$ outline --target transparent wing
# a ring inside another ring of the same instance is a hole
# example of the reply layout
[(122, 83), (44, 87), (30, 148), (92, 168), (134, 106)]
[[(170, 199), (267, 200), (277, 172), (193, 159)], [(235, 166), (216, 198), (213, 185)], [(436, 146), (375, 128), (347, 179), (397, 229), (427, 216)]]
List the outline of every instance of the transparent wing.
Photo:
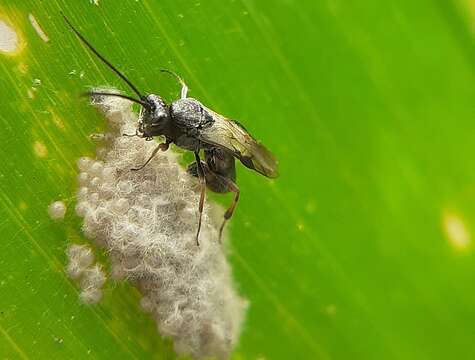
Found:
[(199, 139), (204, 142), (213, 145), (219, 146), (230, 151), (247, 167), (254, 170), (267, 177), (274, 178), (278, 177), (278, 163), (274, 155), (248, 133), (244, 127), (237, 122), (226, 118), (208, 109), (205, 109), (214, 117), (214, 123), (209, 127), (200, 130)]

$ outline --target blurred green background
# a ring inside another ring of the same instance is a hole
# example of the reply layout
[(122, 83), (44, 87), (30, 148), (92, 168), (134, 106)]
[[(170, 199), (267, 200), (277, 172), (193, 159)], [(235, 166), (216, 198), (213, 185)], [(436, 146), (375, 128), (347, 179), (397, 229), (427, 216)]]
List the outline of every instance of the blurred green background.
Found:
[[(151, 320), (138, 309), (138, 293), (126, 284), (109, 284), (102, 305), (89, 307), (79, 304), (75, 286), (64, 274), (66, 243), (81, 240), (78, 219), (70, 212), (64, 224), (51, 222), (45, 209), (52, 200), (65, 199), (72, 208), (77, 157), (94, 154), (94, 145), (87, 135), (104, 127), (104, 120), (77, 95), (89, 86), (112, 85), (130, 92), (111, 72), (89, 54), (66, 27), (59, 15), (61, 9), (92, 42), (144, 92), (156, 92), (171, 100), (179, 96), (177, 83), (158, 72), (165, 66), (184, 76), (193, 96), (219, 112), (238, 120), (279, 156), (281, 177), (273, 182), (241, 167), (237, 171), (242, 197), (231, 225), (231, 259), (239, 289), (252, 303), (234, 359), (475, 359), (475, 272), (473, 244), (475, 217), (475, 47), (475, 2), (442, 0), (357, 1), (323, 0), (212, 0), (62, 1), (4, 0), (0, 5), (0, 21), (13, 27), (20, 38), (16, 53), (0, 52), (0, 162), (0, 358), (62, 359), (105, 358), (174, 359), (171, 343), (160, 339)], [(46, 43), (32, 27), (31, 13), (50, 39)], [(212, 197), (227, 205), (230, 197)]]

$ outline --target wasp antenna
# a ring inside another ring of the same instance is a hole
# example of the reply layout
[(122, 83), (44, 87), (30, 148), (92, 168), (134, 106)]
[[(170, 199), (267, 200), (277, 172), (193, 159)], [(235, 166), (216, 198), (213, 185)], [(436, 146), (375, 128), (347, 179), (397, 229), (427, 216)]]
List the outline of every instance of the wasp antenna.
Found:
[(113, 71), (122, 79), (126, 82), (133, 91), (142, 99), (143, 97), (142, 95), (136, 87), (113, 65), (98, 52), (85, 38), (72, 24), (69, 20), (64, 14), (63, 12), (60, 12), (61, 16), (63, 17), (67, 24), (76, 35), (94, 54)]
[(152, 110), (151, 109), (150, 105), (146, 102), (129, 96), (117, 93), (102, 92), (94, 91), (88, 91), (80, 94), (80, 95), (84, 97), (101, 96), (106, 96), (117, 97), (131, 101), (137, 103), (150, 110)]
[(171, 75), (176, 78), (181, 85), (182, 86), (181, 93), (181, 97), (182, 99), (187, 97), (188, 88), (186, 84), (182, 78), (174, 72), (170, 70), (163, 68), (161, 68), (160, 71), (163, 72), (167, 73)]
[(165, 68), (161, 68), (160, 71), (166, 73), (170, 74), (171, 75), (177, 79), (180, 83), (180, 84), (184, 85), (185, 84), (183, 79), (177, 74), (174, 72), (170, 70)]

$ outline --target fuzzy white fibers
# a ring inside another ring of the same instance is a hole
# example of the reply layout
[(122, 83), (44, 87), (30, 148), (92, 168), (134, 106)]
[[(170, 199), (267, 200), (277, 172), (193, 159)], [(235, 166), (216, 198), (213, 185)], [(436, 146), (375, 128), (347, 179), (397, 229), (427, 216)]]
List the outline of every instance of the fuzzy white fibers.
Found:
[(67, 253), (69, 261), (67, 267), (68, 274), (71, 278), (80, 280), (81, 291), (80, 296), (81, 301), (87, 304), (96, 304), (102, 299), (102, 288), (106, 280), (106, 276), (101, 266), (97, 264), (93, 266), (94, 259), (94, 255), (91, 248), (86, 245), (71, 244), (67, 249)]
[(55, 201), (48, 206), (48, 212), (50, 216), (53, 220), (63, 220), (65, 216), (67, 208), (66, 207), (65, 203), (61, 201)]
[[(101, 109), (108, 120), (108, 131), (104, 137), (104, 145), (97, 153), (97, 160), (82, 157), (78, 162), (80, 173), (78, 178), (79, 186), (76, 213), (84, 218), (83, 229), (86, 236), (108, 250), (112, 267), (112, 278), (117, 279), (127, 279), (142, 292), (141, 307), (153, 316), (162, 335), (173, 339), (176, 352), (180, 354), (190, 354), (196, 358), (211, 357), (227, 359), (238, 339), (247, 304), (236, 292), (231, 276), (231, 270), (226, 258), (223, 245), (219, 243), (217, 230), (222, 219), (222, 211), (215, 211), (216, 205), (205, 204), (199, 247), (194, 239), (198, 224), (198, 210), (199, 197), (196, 179), (190, 176), (177, 163), (177, 156), (170, 151), (160, 153), (142, 170), (133, 172), (129, 169), (142, 165), (157, 145), (156, 141), (146, 141), (142, 138), (121, 136), (135, 133), (137, 118), (127, 100), (111, 97), (94, 98), (93, 103)], [(218, 218), (212, 215), (219, 212)]]

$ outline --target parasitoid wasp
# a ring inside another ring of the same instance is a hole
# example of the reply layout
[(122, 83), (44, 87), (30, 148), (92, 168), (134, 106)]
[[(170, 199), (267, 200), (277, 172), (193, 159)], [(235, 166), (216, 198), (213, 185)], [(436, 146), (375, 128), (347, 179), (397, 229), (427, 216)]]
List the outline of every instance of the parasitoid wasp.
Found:
[[(168, 104), (157, 94), (149, 94), (145, 96), (113, 65), (96, 50), (72, 24), (66, 16), (61, 13), (67, 24), (84, 45), (128, 85), (138, 98), (122, 94), (94, 91), (86, 92), (90, 96), (111, 96), (123, 98), (141, 105), (138, 128), (133, 136), (137, 136), (150, 140), (158, 136), (164, 137), (165, 141), (157, 146), (143, 165), (132, 170), (137, 171), (145, 167), (159, 151), (167, 151), (171, 143), (194, 153), (195, 161), (187, 167), (187, 172), (193, 176), (199, 178), (201, 188), (199, 206), (199, 220), (196, 235), (196, 241), (198, 245), (206, 188), (214, 192), (221, 193), (234, 192), (234, 198), (230, 206), (225, 212), (223, 221), (219, 231), (219, 239), (221, 239), (223, 229), (226, 223), (232, 216), (240, 196), (240, 190), (236, 183), (235, 158), (239, 159), (243, 165), (269, 178), (276, 178), (278, 174), (277, 167), (278, 163), (274, 155), (255, 139), (249, 133), (239, 122), (225, 117), (207, 108), (198, 100), (187, 97), (188, 88), (182, 78), (172, 71), (165, 69), (160, 70), (174, 77), (181, 84), (181, 98)], [(202, 149), (204, 154), (204, 161), (199, 157)]]

